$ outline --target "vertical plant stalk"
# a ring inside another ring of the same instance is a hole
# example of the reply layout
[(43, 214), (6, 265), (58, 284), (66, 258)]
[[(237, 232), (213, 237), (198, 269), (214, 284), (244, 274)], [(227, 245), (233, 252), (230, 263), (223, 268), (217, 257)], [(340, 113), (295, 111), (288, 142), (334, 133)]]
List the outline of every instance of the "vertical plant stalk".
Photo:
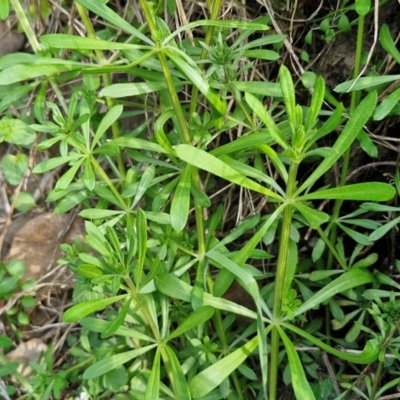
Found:
[[(374, 378), (373, 385), (371, 391), (370, 400), (375, 400), (376, 396), (381, 378), (382, 376), (384, 365), (384, 361), (379, 361), (378, 364)], [(400, 319), (393, 327), (389, 334), (388, 335), (385, 339), (384, 343), (380, 346), (380, 351), (385, 351), (388, 346), (391, 339), (398, 330), (400, 326)]]
[[(76, 7), (87, 32), (88, 36), (93, 39), (97, 39), (96, 34), (86, 9), (78, 3), (76, 3)], [(125, 166), (123, 160), (122, 154), (120, 152), (117, 157), (117, 163), (119, 173), (123, 179), (126, 174)], [(115, 121), (111, 126), (112, 133), (114, 140), (120, 136), (120, 131), (118, 121)], [(101, 50), (94, 50), (95, 53), (98, 60), (101, 65), (106, 65), (107, 63), (103, 53)], [(109, 73), (102, 74), (104, 87), (112, 85), (111, 77)], [(109, 97), (105, 97), (106, 103), (109, 110), (114, 106), (114, 100)]]
[[(361, 61), (365, 23), (365, 16), (360, 15), (359, 19), (357, 37), (355, 60), (355, 64), (353, 74), (353, 78), (355, 78), (359, 75), (361, 68)], [(329, 240), (333, 248), (334, 247), (337, 239), (337, 226), (336, 222), (339, 217), (341, 208), (343, 201), (336, 199), (332, 216), (332, 224)], [(349, 166), (351, 149), (351, 144), (344, 154), (339, 184), (340, 187), (345, 186)], [(360, 92), (354, 91), (351, 94), (350, 114), (354, 112), (360, 100)], [(330, 316), (330, 311), (328, 307), (326, 309), (325, 325), (327, 338), (327, 343), (330, 344), (331, 331)], [(331, 250), (328, 255), (327, 266), (327, 270), (331, 270), (333, 265), (334, 254)]]
[[(214, 20), (218, 19), (223, 2), (223, 0), (214, 0), (212, 1), (207, 1), (207, 4), (210, 11), (210, 20)], [(193, 114), (196, 110), (198, 102), (198, 98), (199, 92), (198, 88), (195, 85), (193, 88), (192, 95), (189, 112), (189, 118), (191, 119)], [(206, 31), (205, 44), (209, 46), (214, 30), (214, 26), (209, 26)], [(207, 51), (204, 47), (200, 56), (200, 60), (205, 60), (207, 53)], [(204, 64), (200, 63), (199, 66), (200, 69), (204, 68)]]
[[(277, 268), (275, 282), (274, 297), (273, 320), (273, 324), (278, 325), (282, 316), (282, 305), (284, 297), (284, 291), (286, 268), (288, 257), (291, 223), (292, 225), (293, 205), (291, 204), (295, 191), (298, 166), (298, 162), (292, 162), (289, 170), (288, 183), (286, 191), (286, 206), (283, 212), (283, 217), (279, 241), (279, 251)], [(280, 336), (277, 327), (273, 326), (271, 334), (271, 359), (270, 366), (269, 389), (269, 400), (276, 400), (278, 393), (278, 376), (279, 358)]]

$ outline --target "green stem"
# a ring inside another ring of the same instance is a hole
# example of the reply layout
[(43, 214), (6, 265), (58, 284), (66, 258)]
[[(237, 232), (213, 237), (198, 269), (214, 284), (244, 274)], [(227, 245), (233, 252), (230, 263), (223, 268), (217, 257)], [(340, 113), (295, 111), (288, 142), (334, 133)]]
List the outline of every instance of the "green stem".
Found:
[[(223, 2), (222, 0), (215, 0), (207, 2), (210, 12), (210, 19), (215, 20), (218, 18)], [(193, 114), (196, 110), (198, 105), (198, 100), (199, 90), (195, 85), (193, 88), (191, 102), (190, 104), (189, 117), (191, 119)], [(214, 31), (214, 26), (208, 26), (207, 29), (206, 36), (204, 42), (207, 45), (209, 45)], [(205, 60), (207, 53), (207, 51), (204, 47), (200, 56), (200, 60)], [(199, 68), (202, 69), (204, 68), (204, 64), (199, 63)]]
[[(359, 75), (361, 68), (361, 58), (362, 54), (365, 20), (365, 16), (360, 16), (358, 26), (357, 41), (355, 59), (355, 64), (353, 74), (353, 78), (355, 78)], [(337, 236), (337, 226), (336, 222), (339, 217), (341, 208), (343, 201), (341, 200), (336, 200), (332, 216), (332, 226), (329, 240), (333, 247), (336, 242)], [(339, 185), (340, 187), (345, 186), (350, 161), (351, 145), (344, 154)], [(355, 110), (360, 100), (360, 92), (354, 91), (351, 94), (350, 114)], [(330, 337), (331, 327), (329, 315), (327, 315), (326, 322), (326, 332), (328, 344), (330, 344)], [(327, 270), (331, 270), (333, 265), (333, 260), (334, 254), (331, 250), (328, 255), (327, 266)]]
[(278, 330), (276, 326), (279, 325), (282, 314), (282, 304), (284, 296), (284, 288), (290, 238), (290, 231), (292, 222), (293, 206), (291, 203), (295, 192), (298, 163), (293, 162), (290, 166), (286, 196), (286, 206), (283, 212), (283, 217), (280, 236), (280, 240), (278, 262), (275, 281), (274, 298), (273, 321), (274, 325), (272, 329), (271, 340), (271, 358), (269, 384), (269, 400), (276, 400), (278, 393), (278, 378), (279, 356), (280, 338)]

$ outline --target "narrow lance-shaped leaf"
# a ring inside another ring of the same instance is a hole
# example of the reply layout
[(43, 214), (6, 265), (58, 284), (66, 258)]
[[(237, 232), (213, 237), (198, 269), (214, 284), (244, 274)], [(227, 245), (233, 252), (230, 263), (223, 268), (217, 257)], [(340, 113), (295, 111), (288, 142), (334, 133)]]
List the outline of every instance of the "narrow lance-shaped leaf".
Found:
[(356, 354), (339, 350), (328, 345), (326, 343), (305, 331), (291, 324), (285, 323), (281, 323), (281, 326), (291, 330), (291, 331), (300, 336), (303, 337), (323, 350), (343, 360), (358, 364), (368, 364), (372, 363), (377, 359), (380, 349), (379, 343), (377, 339), (369, 340), (366, 344), (364, 350), (360, 353)]
[(8, 17), (9, 13), (9, 0), (0, 0), (0, 18), (1, 20), (5, 20)]
[(64, 313), (63, 320), (66, 322), (70, 323), (78, 321), (78, 320), (87, 316), (94, 312), (104, 309), (104, 308), (125, 298), (128, 295), (124, 294), (126, 295), (121, 295), (108, 298), (99, 299), (83, 302), (76, 305), (70, 308)]
[(100, 139), (109, 127), (119, 118), (122, 113), (123, 109), (123, 105), (117, 105), (113, 107), (104, 115), (104, 116), (100, 122), (95, 135), (92, 142), (91, 149), (92, 150), (94, 149)]
[(187, 24), (179, 28), (163, 40), (163, 45), (165, 45), (174, 37), (180, 33), (185, 31), (191, 29), (195, 28), (199, 26), (211, 26), (223, 28), (234, 28), (242, 30), (259, 30), (263, 31), (271, 29), (267, 25), (255, 22), (252, 22), (233, 20), (226, 21), (222, 20), (199, 20)]
[(393, 109), (394, 107), (400, 103), (400, 88), (397, 88), (378, 105), (374, 113), (374, 120), (381, 120), (385, 118)]
[(301, 185), (296, 194), (300, 193), (312, 185), (335, 164), (338, 159), (340, 158), (353, 142), (356, 138), (359, 132), (371, 116), (375, 106), (377, 98), (376, 92), (372, 92), (361, 102), (353, 114), (352, 114), (343, 131), (331, 149), (332, 150), (331, 155), (326, 157), (322, 162), (306, 181)]
[(336, 294), (355, 287), (368, 283), (375, 281), (373, 277), (369, 272), (364, 269), (352, 268), (339, 277), (334, 280), (327, 285), (322, 289), (316, 293), (299, 307), (294, 314), (296, 316), (302, 314), (307, 311), (319, 305), (330, 298)]
[(138, 250), (137, 255), (138, 257), (136, 273), (136, 282), (137, 290), (139, 290), (141, 283), (144, 265), (145, 263), (147, 247), (147, 222), (145, 214), (142, 209), (139, 209), (137, 213), (136, 228), (137, 226), (137, 236)]
[(82, 178), (85, 185), (88, 190), (92, 191), (94, 188), (96, 183), (95, 174), (92, 167), (91, 160), (92, 156), (90, 156), (85, 159), (85, 165), (83, 174)]
[(108, 337), (112, 335), (118, 330), (125, 320), (125, 318), (129, 310), (132, 299), (132, 297), (129, 297), (126, 301), (122, 308), (119, 311), (117, 315), (107, 326), (102, 332), (100, 336), (103, 339)]
[(280, 326), (278, 324), (277, 328), (284, 344), (288, 358), (289, 362), (291, 376), (291, 380), (296, 399), (301, 400), (305, 399), (310, 400), (316, 399), (314, 394), (306, 377), (302, 363), (292, 342)]
[(85, 379), (93, 379), (105, 374), (110, 371), (137, 357), (147, 352), (157, 346), (157, 344), (153, 344), (148, 346), (143, 347), (133, 350), (113, 355), (114, 356), (104, 358), (92, 365), (84, 372), (83, 377)]
[[(265, 234), (273, 223), (279, 216), (283, 211), (287, 204), (282, 204), (268, 218), (258, 230), (246, 243), (232, 258), (232, 262), (233, 261), (240, 266), (243, 266), (246, 261), (251, 255), (256, 247), (260, 242)], [(234, 279), (234, 274), (227, 269), (223, 269), (218, 275), (214, 283), (214, 294), (217, 296), (222, 296), (230, 286)]]
[(244, 345), (227, 356), (218, 361), (198, 374), (190, 381), (189, 386), (193, 399), (201, 398), (205, 396), (218, 386), (236, 369), (242, 364), (245, 360), (258, 346), (258, 335), (253, 338)]
[(328, 221), (329, 219), (329, 215), (325, 213), (318, 210), (312, 208), (300, 202), (296, 202), (295, 201), (294, 206), (303, 216), (307, 221), (312, 228), (315, 229), (319, 227), (322, 224)]
[(189, 317), (180, 324), (177, 329), (169, 335), (168, 340), (175, 338), (180, 336), (189, 330), (205, 322), (211, 318), (214, 313), (213, 307), (207, 306), (203, 306), (195, 311), (189, 315)]
[(75, 35), (63, 34), (48, 34), (40, 37), (41, 42), (52, 48), (63, 49), (92, 50), (128, 50), (140, 48), (150, 48), (147, 46), (141, 46), (125, 43), (115, 42), (104, 40), (94, 39)]
[(244, 176), (217, 158), (204, 151), (191, 146), (182, 144), (175, 147), (176, 154), (179, 158), (188, 163), (222, 178), (239, 185), (271, 197), (281, 200), (283, 200), (283, 198), (270, 190)]
[(171, 205), (171, 224), (173, 228), (176, 232), (182, 231), (186, 225), (189, 215), (190, 199), (191, 177), (192, 169), (190, 165), (186, 165), (184, 170), (179, 180)]
[(288, 144), (285, 139), (282, 133), (277, 126), (274, 121), (265, 108), (265, 106), (255, 97), (249, 93), (245, 93), (245, 97), (246, 101), (255, 114), (258, 116), (265, 125), (267, 127), (269, 135), (271, 136), (272, 140), (281, 146), (285, 149), (288, 149)]
[(379, 38), (382, 46), (393, 58), (399, 65), (400, 63), (400, 53), (395, 44), (391, 36), (389, 28), (387, 24), (383, 24), (380, 30)]
[[(373, 88), (379, 86), (383, 84), (389, 83), (400, 79), (400, 75), (388, 75), (384, 76), (374, 76), (364, 77), (357, 79), (353, 79), (342, 83), (338, 85), (333, 90), (338, 93), (343, 93), (348, 92), (351, 88), (351, 91), (357, 91), (365, 89)], [(371, 112), (374, 108), (373, 106)]]
[(284, 100), (286, 111), (290, 122), (293, 129), (296, 125), (295, 96), (295, 91), (293, 83), (291, 74), (287, 67), (282, 64), (279, 71), (280, 84)]
[(175, 116), (175, 112), (172, 110), (168, 110), (164, 112), (157, 118), (157, 119), (154, 125), (154, 131), (156, 139), (159, 144), (167, 153), (174, 154), (174, 151), (172, 147), (170, 142), (166, 136), (164, 132), (164, 126), (167, 121)]
[(393, 198), (395, 194), (395, 189), (389, 184), (377, 182), (371, 182), (367, 183), (363, 183), (328, 189), (318, 191), (298, 197), (297, 200), (333, 199), (367, 201), (387, 201)]
[(113, 84), (109, 86), (103, 88), (100, 92), (100, 96), (102, 96), (114, 98), (118, 98), (132, 96), (136, 96), (151, 93), (162, 90), (167, 88), (166, 82), (138, 82), (134, 83), (121, 83)]
[(220, 115), (225, 115), (227, 111), (227, 103), (220, 96), (220, 95), (211, 88), (208, 82), (203, 76), (200, 70), (193, 67), (185, 60), (184, 60), (174, 52), (166, 49), (164, 52), (194, 86), (196, 86), (200, 92), (204, 95), (213, 107), (217, 110)]
[(168, 358), (168, 362), (171, 369), (172, 376), (174, 389), (177, 399), (182, 400), (191, 400), (191, 398), (188, 385), (182, 369), (181, 365), (176, 356), (175, 353), (170, 346), (166, 345), (164, 348)]
[(101, 0), (75, 0), (80, 4), (89, 10), (103, 18), (112, 24), (119, 29), (121, 29), (128, 33), (129, 33), (141, 40), (153, 46), (154, 44), (151, 40), (121, 17), (114, 11), (110, 8), (105, 5)]
[(312, 98), (311, 104), (307, 112), (305, 123), (305, 131), (307, 132), (312, 129), (316, 122), (324, 100), (325, 90), (325, 85), (324, 81), (322, 77), (318, 77), (315, 83), (314, 88), (314, 92)]
[(154, 165), (151, 165), (147, 168), (146, 168), (140, 180), (138, 188), (135, 196), (133, 200), (132, 207), (133, 207), (138, 204), (140, 200), (150, 186), (152, 181), (155, 174), (155, 169)]
[(158, 347), (154, 358), (153, 363), (152, 369), (147, 384), (144, 400), (153, 400), (159, 398), (160, 382), (160, 347)]

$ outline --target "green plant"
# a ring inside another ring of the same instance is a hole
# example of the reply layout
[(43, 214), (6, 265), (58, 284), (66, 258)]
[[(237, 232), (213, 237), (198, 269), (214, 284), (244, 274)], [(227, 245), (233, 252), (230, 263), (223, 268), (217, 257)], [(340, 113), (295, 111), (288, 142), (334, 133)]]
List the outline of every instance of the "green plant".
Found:
[[(324, 108), (325, 88), (323, 78), (316, 78), (308, 106), (297, 105), (295, 88), (289, 69), (281, 65), (278, 83), (241, 79), (259, 60), (274, 61), (280, 54), (264, 47), (280, 43), (284, 36), (264, 33), (269, 29), (265, 18), (252, 22), (218, 20), (222, 2), (206, 2), (211, 19), (192, 22), (173, 31), (161, 17), (162, 3), (139, 2), (146, 22), (142, 27), (129, 23), (101, 1), (78, 0), (74, 4), (88, 35), (44, 34), (36, 46), (34, 35), (28, 35), (37, 54), (23, 54), (16, 65), (14, 54), (0, 59), (0, 85), (15, 85), (33, 78), (40, 95), (35, 103), (35, 122), (28, 127), (40, 135), (39, 152), (56, 148), (58, 153), (33, 167), (34, 175), (58, 169), (61, 175), (46, 200), (56, 203), (55, 212), (64, 213), (81, 204), (90, 252), (78, 245), (65, 247), (71, 267), (77, 275), (72, 306), (64, 314), (65, 322), (79, 322), (83, 329), (69, 341), (71, 358), (56, 372), (49, 351), (44, 368), (34, 364), (39, 377), (30, 380), (31, 399), (38, 393), (59, 398), (69, 382), (79, 380), (79, 390), (94, 398), (187, 399), (216, 399), (279, 398), (279, 380), (291, 386), (297, 399), (312, 399), (335, 389), (328, 379), (318, 380), (315, 357), (302, 354), (297, 347), (305, 342), (336, 357), (343, 363), (369, 365), (381, 359), (396, 331), (389, 331), (383, 320), (392, 308), (367, 295), (375, 284), (398, 287), (372, 271), (378, 256), (361, 252), (399, 223), (396, 219), (386, 224), (367, 217), (372, 210), (380, 215), (394, 210), (378, 203), (391, 200), (396, 192), (392, 185), (375, 181), (346, 185), (347, 167), (345, 162), (339, 187), (323, 186), (321, 179), (345, 156), (376, 109), (377, 95), (373, 90), (362, 101), (354, 100), (349, 114), (339, 102), (333, 111)], [(226, 183), (261, 198), (258, 213), (244, 215), (241, 223), (219, 236), (225, 220), (223, 207), (212, 201), (220, 186)], [(326, 325), (343, 328), (356, 315), (359, 322), (349, 330), (344, 341), (318, 331), (323, 322), (310, 318), (316, 309), (327, 309)], [(253, 298), (253, 309), (223, 297), (235, 280)], [(300, 260), (300, 233), (308, 229), (315, 230), (317, 245), (308, 260)], [(273, 243), (278, 245), (276, 270), (262, 272), (251, 264), (274, 257), (263, 248)], [(154, 118), (141, 121), (133, 130), (123, 131), (120, 123), (130, 112)], [(58, 85), (76, 76), (83, 78), (66, 100)], [(179, 33), (200, 28), (206, 30), (204, 39), (178, 41)], [(97, 32), (88, 11), (105, 20), (112, 28)], [(316, 209), (316, 201), (333, 200), (337, 203), (332, 214)], [(132, 82), (112, 83), (110, 74), (121, 72), (137, 78)], [(359, 353), (338, 350), (330, 341), (346, 345), (346, 339)], [(44, 95), (50, 82), (58, 100), (45, 102)], [(368, 394), (372, 399), (390, 387), (378, 389), (375, 379)], [(342, 201), (353, 201), (353, 211), (341, 216)], [(337, 228), (353, 241), (350, 250), (337, 235)], [(243, 327), (234, 324), (235, 314), (252, 322)], [(306, 163), (318, 163), (310, 174), (299, 172)], [(226, 144), (220, 144), (226, 133), (242, 132)], [(368, 313), (382, 330), (378, 333), (369, 327)], [(24, 96), (17, 86), (9, 86), (9, 94)], [(320, 144), (329, 134), (335, 139), (330, 147)], [(60, 51), (70, 50), (69, 60), (60, 59)], [(265, 96), (275, 97), (271, 107), (265, 106)], [(283, 359), (290, 368), (280, 368)], [(357, 309), (344, 312), (346, 305)]]

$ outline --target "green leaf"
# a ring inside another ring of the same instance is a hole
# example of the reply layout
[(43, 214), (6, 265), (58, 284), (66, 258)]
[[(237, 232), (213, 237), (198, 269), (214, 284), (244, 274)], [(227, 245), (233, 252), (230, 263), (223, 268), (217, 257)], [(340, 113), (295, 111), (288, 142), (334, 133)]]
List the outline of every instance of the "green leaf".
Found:
[(400, 217), (398, 217), (378, 228), (368, 236), (371, 241), (375, 241), (378, 240), (384, 236), (392, 229), (400, 223)]
[(248, 58), (253, 58), (270, 61), (274, 61), (279, 59), (280, 57), (279, 53), (276, 52), (272, 50), (261, 49), (259, 50), (246, 50), (243, 55)]
[(9, 338), (5, 336), (1, 335), (0, 336), (0, 348), (7, 348), (12, 346), (13, 345), (13, 341)]
[(147, 384), (144, 400), (153, 400), (159, 398), (160, 384), (160, 347), (158, 347), (154, 358), (152, 367), (150, 375)]
[(89, 10), (103, 18), (107, 21), (114, 25), (116, 28), (121, 29), (128, 33), (149, 44), (153, 47), (154, 43), (150, 39), (129, 23), (110, 8), (105, 5), (101, 0), (77, 0), (77, 2)]
[(338, 93), (344, 93), (350, 91), (359, 91), (365, 89), (371, 89), (381, 85), (389, 83), (400, 79), (400, 75), (388, 75), (384, 76), (372, 76), (364, 77), (357, 79), (353, 79), (342, 83), (338, 85), (333, 90)]
[(4, 20), (8, 17), (9, 13), (9, 0), (0, 0), (0, 20)]
[[(179, 279), (175, 276), (170, 274), (160, 274), (155, 277), (155, 283), (158, 290), (167, 296), (187, 302), (191, 302), (191, 295), (193, 287)], [(222, 298), (215, 297), (208, 293), (203, 293), (203, 303), (214, 308), (238, 314), (255, 320), (257, 317), (256, 313), (242, 306)]]
[(127, 297), (126, 293), (125, 295), (121, 295), (108, 298), (99, 299), (83, 302), (74, 306), (70, 308), (65, 312), (63, 316), (63, 320), (68, 323), (72, 323), (77, 321), (83, 318), (96, 311), (102, 310), (102, 309)]
[[(15, 106), (19, 101), (23, 99), (26, 94), (32, 91), (32, 90), (41, 83), (38, 80), (37, 82), (33, 82), (29, 84), (19, 85), (20, 86), (15, 86), (8, 88), (6, 93), (2, 93), (2, 98), (0, 102), (0, 114), (7, 110), (10, 106), (14, 105)], [(38, 98), (36, 94), (35, 99)], [(42, 105), (45, 102), (43, 101)], [(43, 87), (44, 85), (40, 86)]]
[(252, 275), (233, 261), (218, 251), (214, 250), (209, 250), (206, 254), (209, 259), (213, 261), (220, 268), (225, 268), (241, 280), (245, 286), (245, 289), (251, 294), (253, 298), (256, 298), (258, 293), (258, 286), (255, 280)]
[(276, 125), (272, 118), (266, 110), (264, 105), (256, 98), (249, 93), (245, 93), (246, 101), (255, 114), (258, 116), (265, 125), (267, 127), (269, 135), (271, 136), (272, 140), (281, 146), (286, 150), (289, 146), (284, 137), (282, 133)]
[(17, 64), (0, 72), (0, 85), (10, 85), (10, 84), (23, 81), (28, 80), (42, 76), (51, 76), (60, 73), (64, 72), (77, 70), (81, 68), (85, 64), (71, 63), (66, 60), (60, 60), (64, 62), (63, 64), (51, 64), (50, 61), (48, 65), (23, 64)]
[(87, 369), (85, 371), (83, 375), (83, 379), (94, 379), (100, 376), (105, 374), (110, 371), (139, 356), (149, 351), (158, 345), (156, 343), (151, 345), (145, 346), (140, 348), (122, 353), (116, 354), (112, 356), (101, 360), (92, 365)]
[(355, 0), (355, 7), (356, 11), (360, 16), (364, 16), (367, 15), (370, 10), (371, 6), (371, 0)]
[(147, 223), (146, 216), (142, 209), (138, 209), (137, 216), (136, 224), (138, 249), (137, 255), (137, 259), (136, 276), (135, 276), (137, 291), (141, 286), (143, 270), (146, 258), (147, 246)]
[(331, 149), (332, 152), (330, 156), (327, 156), (310, 176), (300, 187), (296, 194), (300, 193), (312, 185), (334, 165), (339, 158), (340, 158), (353, 142), (364, 125), (368, 120), (372, 114), (376, 104), (377, 97), (375, 92), (372, 92), (361, 102), (355, 111), (351, 116), (342, 132)]
[(175, 146), (175, 150), (178, 157), (184, 161), (201, 169), (205, 170), (231, 182), (271, 197), (281, 200), (284, 199), (270, 190), (247, 178), (217, 158), (206, 152), (189, 145), (182, 145), (184, 144)]
[(341, 359), (357, 364), (368, 364), (373, 363), (377, 359), (380, 349), (379, 343), (377, 339), (368, 340), (365, 347), (361, 353), (356, 354), (336, 349), (326, 344), (326, 343), (303, 330), (293, 325), (284, 322), (280, 325), (290, 330), (296, 334), (304, 338), (317, 346), (323, 350)]
[(189, 386), (192, 397), (195, 399), (201, 398), (205, 396), (218, 386), (236, 369), (243, 363), (248, 356), (254, 352), (258, 345), (258, 337), (256, 336), (244, 345), (227, 356), (218, 361), (198, 374), (190, 381)]
[(350, 237), (355, 241), (358, 243), (362, 244), (365, 246), (369, 246), (373, 244), (374, 243), (370, 240), (369, 240), (367, 236), (340, 223), (338, 223), (338, 226)]
[(111, 157), (115, 157), (119, 155), (120, 154), (120, 150), (119, 147), (112, 143), (106, 143), (98, 147), (93, 150), (92, 154), (100, 154), (105, 155)]
[(280, 87), (278, 83), (273, 82), (255, 81), (233, 81), (230, 85), (237, 89), (239, 91), (247, 93), (251, 93), (257, 95), (273, 97), (282, 97), (282, 92)]
[(192, 84), (197, 87), (200, 92), (204, 95), (213, 107), (217, 110), (220, 115), (225, 115), (227, 111), (227, 104), (225, 100), (215, 91), (211, 87), (208, 82), (204, 77), (200, 70), (195, 66), (191, 66), (188, 62), (180, 57), (174, 52), (168, 49), (165, 49), (164, 52)]
[(174, 196), (172, 200), (170, 213), (171, 215), (171, 224), (173, 229), (177, 232), (182, 231), (186, 225), (189, 215), (190, 199), (191, 179), (192, 169), (190, 165), (186, 165), (182, 173), (177, 186)]
[(312, 208), (304, 204), (299, 202), (294, 202), (294, 206), (303, 216), (307, 221), (312, 228), (314, 229), (318, 228), (322, 224), (328, 221), (329, 219), (329, 215), (325, 213), (318, 210)]
[(246, 219), (242, 222), (230, 232), (220, 241), (214, 246), (211, 249), (216, 250), (232, 242), (237, 239), (241, 236), (246, 232), (252, 229), (259, 223), (260, 219), (260, 215), (258, 214)]
[(117, 98), (135, 96), (156, 92), (167, 88), (166, 82), (139, 82), (135, 83), (127, 83), (115, 84), (108, 86), (104, 88), (100, 91), (100, 96), (103, 96), (113, 98)]
[(95, 148), (98, 142), (103, 135), (111, 126), (114, 122), (116, 122), (122, 113), (123, 109), (123, 105), (117, 105), (113, 107), (104, 115), (104, 116), (100, 122), (97, 129), (94, 137), (92, 142), (91, 149), (92, 150)]
[(118, 215), (123, 214), (123, 211), (104, 209), (94, 209), (96, 208), (91, 209), (87, 209), (83, 210), (78, 214), (82, 217), (88, 219), (94, 219), (92, 220), (99, 219), (110, 218), (110, 217)]
[(172, 147), (170, 142), (164, 132), (164, 126), (167, 121), (175, 116), (175, 114), (174, 110), (168, 110), (164, 112), (157, 118), (157, 119), (154, 125), (154, 133), (158, 143), (167, 153), (174, 154), (174, 151)]
[[(132, 207), (133, 207), (138, 204), (146, 192), (149, 187), (151, 186), (155, 173), (155, 169), (154, 165), (151, 165), (147, 168), (146, 168), (140, 180), (139, 185), (137, 191), (133, 200)], [(126, 197), (126, 192), (128, 192), (129, 188), (127, 190), (123, 192), (122, 197)]]
[(109, 143), (111, 143), (124, 148), (131, 148), (141, 150), (147, 150), (152, 152), (165, 154), (166, 152), (159, 144), (153, 143), (148, 140), (138, 138), (128, 137), (124, 137), (122, 136)]
[(328, 189), (321, 190), (298, 197), (297, 200), (335, 199), (347, 200), (370, 201), (387, 201), (393, 198), (395, 194), (395, 189), (389, 184), (377, 182), (370, 182), (368, 183), (363, 183)]
[(315, 83), (314, 88), (314, 92), (312, 98), (311, 104), (307, 112), (305, 123), (304, 127), (306, 132), (313, 128), (316, 123), (324, 100), (325, 92), (325, 84), (323, 78), (318, 77)]
[(391, 35), (389, 28), (387, 24), (383, 24), (380, 30), (379, 38), (382, 46), (393, 58), (399, 65), (400, 63), (400, 52), (397, 48), (397, 47), (392, 38)]
[(194, 202), (195, 202), (199, 205), (204, 208), (207, 208), (211, 206), (211, 202), (209, 198), (197, 185), (193, 184), (190, 188), (191, 194), (193, 198)]
[(56, 168), (70, 161), (75, 160), (78, 158), (83, 157), (79, 154), (74, 154), (64, 157), (57, 157), (51, 158), (40, 163), (34, 167), (32, 172), (35, 173), (42, 173)]
[(369, 272), (364, 269), (352, 268), (344, 273), (344, 274), (332, 281), (306, 301), (295, 311), (294, 315), (296, 316), (302, 314), (310, 309), (314, 308), (335, 295), (336, 294), (344, 291), (364, 284), (374, 282), (373, 276)]
[(80, 264), (76, 271), (77, 274), (87, 278), (94, 278), (103, 275), (103, 274), (102, 270), (97, 267), (93, 265), (87, 264)]
[(285, 106), (286, 111), (289, 119), (293, 127), (297, 126), (296, 125), (295, 106), (296, 108), (295, 101), (295, 91), (293, 83), (291, 74), (287, 67), (282, 64), (279, 71), (280, 84), (284, 100)]
[(25, 154), (21, 153), (17, 155), (7, 154), (2, 158), (1, 163), (2, 170), (5, 177), (8, 182), (12, 185), (17, 185), (21, 182), (25, 175), (28, 170), (29, 165), (28, 158)]
[[(95, 174), (92, 167), (91, 161), (91, 157), (87, 157), (85, 160), (85, 165), (83, 174), (82, 178), (85, 185), (88, 190), (91, 191), (94, 189), (96, 183), (96, 179)], [(66, 186), (62, 187), (65, 188)]]
[[(86, 317), (79, 322), (82, 327), (90, 331), (99, 333), (103, 332), (106, 327), (108, 326), (108, 322), (104, 320), (98, 319), (96, 318)], [(115, 333), (117, 335), (125, 337), (132, 338), (145, 341), (154, 342), (154, 339), (136, 330), (121, 325)]]
[(117, 316), (112, 320), (102, 332), (100, 336), (103, 339), (107, 338), (115, 333), (120, 327), (124, 322), (127, 314), (130, 308), (130, 305), (132, 301), (132, 297), (130, 297), (126, 299), (125, 303), (119, 311)]
[(191, 400), (191, 398), (188, 385), (185, 377), (180, 363), (177, 358), (177, 357), (171, 347), (167, 345), (165, 345), (164, 349), (167, 355), (169, 364), (171, 370), (175, 394), (177, 399), (182, 400)]
[(36, 206), (35, 198), (34, 198), (33, 194), (29, 192), (21, 191), (18, 195), (18, 196), (15, 203), (15, 207), (18, 211), (23, 212), (27, 212), (31, 210), (32, 208)]
[(395, 106), (399, 104), (400, 100), (400, 88), (398, 88), (395, 90), (388, 96), (376, 107), (373, 117), (373, 119), (379, 121), (383, 119), (388, 116)]
[(66, 171), (58, 180), (55, 186), (55, 189), (66, 189), (71, 183), (78, 171), (81, 166), (87, 159), (85, 159), (82, 155), (81, 158), (77, 160), (75, 164)]
[(296, 399), (304, 399), (311, 400), (316, 399), (308, 381), (306, 377), (302, 363), (292, 342), (286, 334), (278, 324), (277, 328), (284, 344), (288, 358), (290, 369), (291, 376), (291, 380)]
[(134, 49), (139, 47), (143, 48), (145, 46), (140, 46), (129, 44), (104, 40), (96, 39), (89, 38), (75, 35), (63, 34), (48, 34), (40, 37), (41, 42), (52, 48), (59, 49), (93, 50), (127, 50)]
[(214, 308), (210, 306), (203, 306), (198, 309), (190, 314), (178, 327), (178, 328), (169, 335), (167, 340), (171, 340), (178, 337), (182, 335), (189, 330), (199, 325), (204, 323), (211, 318), (214, 313)]
[[(223, 28), (233, 28), (243, 30), (259, 30), (263, 31), (271, 29), (267, 25), (255, 22), (251, 22), (239, 20), (198, 20), (184, 25), (165, 38), (163, 41), (163, 45), (167, 44), (171, 39), (180, 33), (200, 26), (211, 26)], [(272, 35), (268, 43), (274, 43), (281, 40), (282, 35)]]
[(6, 142), (17, 145), (28, 146), (34, 142), (36, 138), (36, 134), (34, 130), (27, 124), (21, 120), (11, 118), (7, 116), (0, 120), (0, 142), (6, 141)]
[(18, 362), (8, 362), (8, 363), (0, 367), (0, 378), (4, 376), (10, 375), (13, 376), (12, 374), (14, 374), (18, 369), (20, 365), (20, 363)]

